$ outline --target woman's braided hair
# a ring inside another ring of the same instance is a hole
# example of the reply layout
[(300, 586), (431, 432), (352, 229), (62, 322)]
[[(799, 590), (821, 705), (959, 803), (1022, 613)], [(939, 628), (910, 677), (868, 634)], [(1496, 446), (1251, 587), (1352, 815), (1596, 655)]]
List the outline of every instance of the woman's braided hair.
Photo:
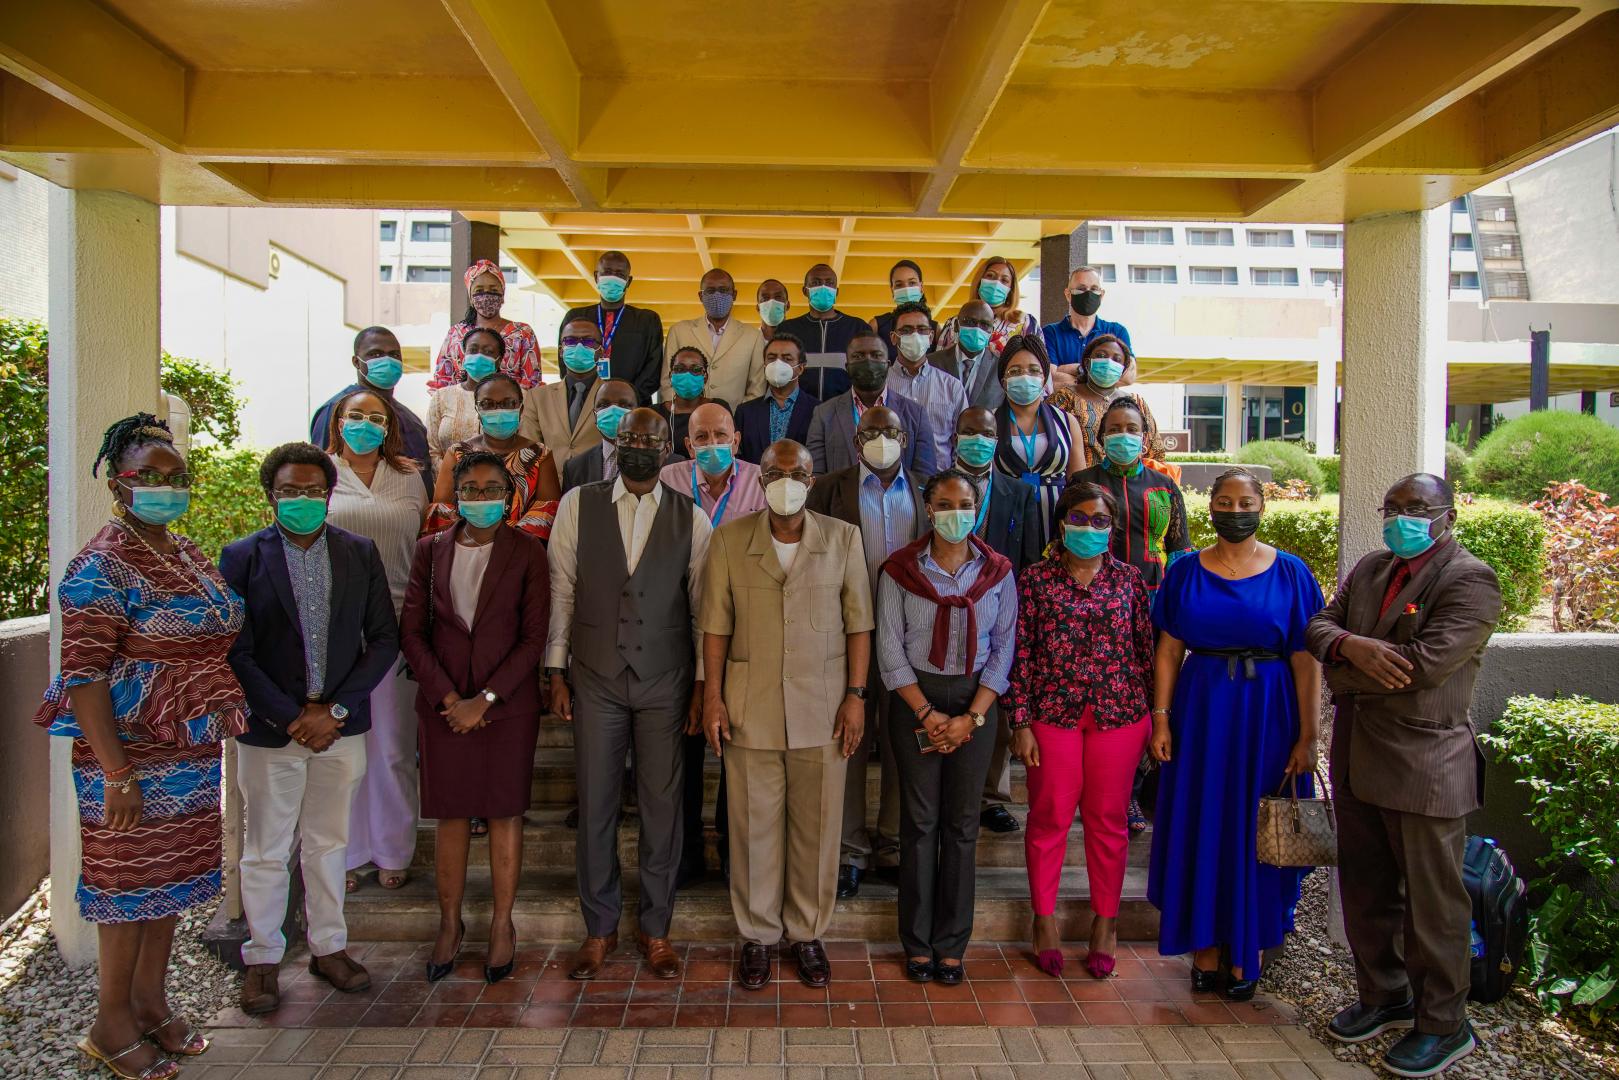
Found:
[(167, 424), (153, 414), (141, 412), (117, 421), (106, 429), (101, 445), (92, 467), (92, 477), (98, 476), (100, 465), (105, 462), (114, 469), (127, 453), (140, 446), (156, 444), (174, 446), (174, 437)]

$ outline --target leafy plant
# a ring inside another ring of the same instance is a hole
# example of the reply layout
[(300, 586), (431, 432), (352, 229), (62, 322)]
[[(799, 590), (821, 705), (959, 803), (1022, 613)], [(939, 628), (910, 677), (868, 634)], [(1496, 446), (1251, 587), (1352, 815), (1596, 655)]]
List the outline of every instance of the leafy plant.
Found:
[(1458, 446), (1465, 450), (1471, 445), (1473, 425), (1471, 419), (1464, 425), (1453, 422), (1448, 425), (1446, 431), (1446, 439), (1447, 443)]
[(1306, 481), (1295, 478), (1287, 481), (1283, 486), (1268, 481), (1262, 484), (1263, 496), (1268, 501), (1311, 501), (1316, 497)]
[(1480, 492), (1528, 503), (1540, 497), (1548, 484), (1574, 479), (1597, 491), (1619, 494), (1619, 431), (1593, 416), (1571, 412), (1541, 411), (1519, 417), (1494, 430), (1479, 443), (1472, 458), (1472, 482)]
[(1263, 465), (1271, 467), (1273, 481), (1281, 485), (1295, 479), (1305, 482), (1312, 492), (1319, 493), (1323, 487), (1324, 477), (1318, 461), (1311, 453), (1298, 443), (1275, 440), (1260, 440), (1244, 444), (1233, 457), (1234, 463)]
[(1341, 489), (1341, 458), (1335, 454), (1330, 456), (1317, 456), (1316, 461), (1322, 472), (1322, 493), (1338, 493)]
[(211, 559), (217, 560), (223, 547), (230, 542), (263, 528), (270, 523), (269, 505), (259, 482), (258, 470), (263, 454), (253, 449), (227, 450), (215, 447), (193, 446), (188, 461), (194, 480), (191, 509), (172, 527), (191, 539)]
[(1545, 547), (1553, 599), (1552, 611), (1554, 628), (1560, 631), (1612, 629), (1619, 624), (1619, 515), (1608, 503), (1608, 496), (1574, 481), (1548, 485), (1545, 498), (1533, 504), (1544, 520), (1547, 537)]
[(1454, 490), (1461, 490), (1471, 485), (1471, 462), (1466, 450), (1455, 442), (1447, 441), (1444, 450), (1446, 478)]
[(0, 433), (0, 517), (9, 527), (0, 532), (0, 620), (39, 614), (46, 610), (49, 571), (47, 495), (48, 489), (47, 421), (48, 415), (47, 336), (44, 326), (29, 320), (0, 318)]
[(228, 373), (193, 359), (175, 356), (164, 350), (161, 357), (160, 384), (163, 391), (181, 397), (190, 406), (192, 435), (206, 435), (223, 447), (233, 446), (240, 437), (240, 413), (244, 403), (239, 393), (237, 382)]

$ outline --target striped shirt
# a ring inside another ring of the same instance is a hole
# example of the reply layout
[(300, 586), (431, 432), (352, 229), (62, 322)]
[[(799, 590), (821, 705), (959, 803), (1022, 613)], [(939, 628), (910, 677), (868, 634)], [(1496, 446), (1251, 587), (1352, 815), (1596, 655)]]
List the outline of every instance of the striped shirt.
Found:
[[(402, 607), (417, 538), (420, 534), (428, 499), (417, 476), (399, 471), (380, 461), (370, 486), (365, 485), (342, 455), (332, 455), (337, 468), (338, 480), (329, 504), (328, 519), (330, 523), (371, 540), (377, 548), (385, 570), (396, 615)], [(455, 388), (446, 388), (437, 397), (457, 392)]]
[(282, 543), (304, 645), (308, 695), (310, 700), (318, 700), (324, 689), (330, 617), (331, 569), (326, 529), (322, 528), (320, 534), (307, 550), (293, 543), (285, 533), (278, 530)]
[[(878, 583), (877, 606), (877, 659), (883, 684), (891, 690), (916, 683), (916, 671), (939, 675), (965, 675), (966, 610), (950, 609), (950, 639), (942, 670), (929, 662), (937, 604), (904, 589), (889, 574), (882, 574)], [(983, 663), (979, 683), (999, 694), (1005, 694), (1016, 647), (1017, 596), (1015, 579), (1010, 573), (978, 600), (975, 609), (977, 639), (974, 654)], [(966, 595), (987, 562), (975, 549), (970, 559), (953, 575), (935, 562), (930, 549), (922, 552), (917, 564), (940, 596)]]

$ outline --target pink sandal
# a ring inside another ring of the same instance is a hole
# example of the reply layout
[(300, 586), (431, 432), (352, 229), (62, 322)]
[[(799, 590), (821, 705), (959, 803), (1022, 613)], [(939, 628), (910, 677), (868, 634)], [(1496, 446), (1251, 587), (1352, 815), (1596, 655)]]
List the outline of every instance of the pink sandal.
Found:
[(1088, 972), (1094, 979), (1105, 979), (1112, 975), (1116, 966), (1115, 957), (1110, 954), (1092, 951), (1087, 954), (1085, 963)]

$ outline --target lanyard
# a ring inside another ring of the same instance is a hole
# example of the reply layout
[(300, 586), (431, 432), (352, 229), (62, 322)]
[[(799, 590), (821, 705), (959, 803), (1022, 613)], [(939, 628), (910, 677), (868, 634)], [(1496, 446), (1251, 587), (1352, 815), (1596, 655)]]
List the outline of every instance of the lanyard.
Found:
[(1032, 434), (1025, 434), (1019, 429), (1015, 429), (1015, 433), (1022, 443), (1026, 465), (1026, 469), (1030, 472), (1036, 471), (1035, 450), (1040, 432), (1038, 430)]
[(993, 471), (985, 479), (985, 484), (980, 507), (974, 526), (974, 534), (982, 531), (987, 515), (993, 488)]
[[(723, 516), (730, 497), (733, 492), (736, 479), (736, 473), (733, 465), (732, 475), (728, 483), (725, 493), (716, 504), (713, 511), (710, 515), (711, 522), (719, 522)], [(692, 494), (693, 500), (700, 508), (702, 504), (700, 493), (698, 474), (700, 470), (695, 460), (692, 464)]]
[(604, 323), (604, 315), (602, 306), (597, 304), (597, 318), (598, 332), (602, 335), (603, 345), (603, 353), (610, 356), (612, 344), (614, 338), (622, 320), (623, 308), (618, 309), (613, 318), (611, 330), (606, 329)]

